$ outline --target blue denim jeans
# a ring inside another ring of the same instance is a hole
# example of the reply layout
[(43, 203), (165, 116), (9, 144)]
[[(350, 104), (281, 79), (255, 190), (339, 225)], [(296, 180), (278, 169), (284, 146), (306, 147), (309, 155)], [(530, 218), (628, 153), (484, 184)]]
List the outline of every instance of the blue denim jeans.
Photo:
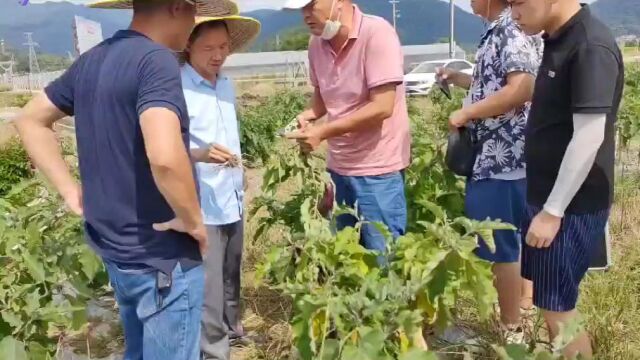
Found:
[[(405, 234), (407, 218), (407, 213), (404, 180), (403, 172), (394, 172), (387, 174), (375, 176), (343, 176), (330, 171), (335, 187), (336, 203), (353, 207), (357, 205), (357, 211), (362, 220), (370, 222), (377, 222), (385, 224), (391, 233), (394, 239)], [(386, 251), (386, 244), (384, 236), (371, 224), (364, 224), (361, 233), (361, 244), (366, 248), (372, 250), (378, 250), (382, 252)], [(348, 214), (337, 216), (337, 230), (356, 224), (357, 220), (354, 216)]]
[(202, 264), (183, 273), (179, 262), (172, 274), (172, 283), (170, 288), (159, 292), (157, 288), (157, 270), (145, 267), (132, 269), (128, 267), (124, 268), (112, 262), (105, 262), (118, 305), (124, 330), (125, 346), (124, 360), (195, 360), (199, 358), (200, 324), (204, 290), (204, 273)]

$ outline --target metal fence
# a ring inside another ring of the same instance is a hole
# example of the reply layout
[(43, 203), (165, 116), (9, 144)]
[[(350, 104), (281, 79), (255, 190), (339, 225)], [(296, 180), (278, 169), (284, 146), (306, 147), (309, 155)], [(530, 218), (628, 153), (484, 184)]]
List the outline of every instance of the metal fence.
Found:
[(63, 74), (64, 71), (55, 71), (53, 72), (47, 72), (35, 74), (13, 75), (15, 76), (0, 75), (0, 86), (6, 86), (15, 91), (25, 91), (40, 90), (47, 86), (51, 82)]

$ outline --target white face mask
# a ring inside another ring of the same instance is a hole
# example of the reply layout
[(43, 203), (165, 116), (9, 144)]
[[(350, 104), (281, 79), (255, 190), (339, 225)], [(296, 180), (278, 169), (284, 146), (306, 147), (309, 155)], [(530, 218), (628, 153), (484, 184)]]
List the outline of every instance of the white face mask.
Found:
[[(330, 40), (334, 38), (338, 33), (343, 24), (339, 21), (340, 15), (338, 13), (338, 18), (335, 20), (328, 19), (325, 24), (321, 36), (322, 39), (326, 40)], [(330, 12), (330, 17), (333, 12), (334, 7), (337, 0), (333, 0)]]

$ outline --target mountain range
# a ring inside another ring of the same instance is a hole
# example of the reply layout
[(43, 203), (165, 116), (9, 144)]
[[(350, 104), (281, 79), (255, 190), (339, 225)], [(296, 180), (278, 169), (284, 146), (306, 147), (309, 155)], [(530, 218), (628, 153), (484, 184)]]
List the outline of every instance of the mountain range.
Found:
[[(104, 36), (109, 36), (117, 30), (127, 26), (131, 17), (130, 12), (119, 10), (99, 10), (64, 2), (50, 2), (25, 6), (20, 6), (17, 0), (0, 0), (0, 39), (4, 39), (11, 48), (24, 52), (25, 32), (32, 32), (34, 41), (38, 43), (40, 52), (64, 55), (73, 49), (72, 21), (75, 15), (101, 22)], [(398, 5), (400, 16), (398, 20), (398, 32), (405, 45), (434, 43), (449, 36), (449, 4), (440, 0), (402, 0)], [(611, 26), (618, 35), (630, 33), (640, 35), (640, 7), (637, 0), (598, 0), (592, 6), (595, 13)], [(257, 10), (243, 14), (261, 20), (262, 32), (256, 44), (256, 48), (284, 30), (301, 26), (301, 18), (298, 12), (270, 10)], [(455, 34), (457, 42), (464, 46), (470, 47), (478, 41), (483, 29), (483, 23), (479, 18), (457, 7), (455, 17)], [(355, 0), (364, 12), (380, 16), (390, 21), (392, 16), (391, 7), (388, 0)]]

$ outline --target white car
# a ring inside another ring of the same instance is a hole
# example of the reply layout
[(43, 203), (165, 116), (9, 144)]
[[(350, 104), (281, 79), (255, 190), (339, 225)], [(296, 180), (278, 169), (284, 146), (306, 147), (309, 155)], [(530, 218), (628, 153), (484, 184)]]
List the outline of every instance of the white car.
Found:
[(446, 60), (442, 60), (428, 61), (421, 63), (404, 76), (404, 80), (407, 94), (412, 95), (427, 95), (435, 83), (436, 68), (443, 67), (462, 72), (471, 75), (473, 74), (474, 65), (466, 60), (456, 59), (448, 59)]

